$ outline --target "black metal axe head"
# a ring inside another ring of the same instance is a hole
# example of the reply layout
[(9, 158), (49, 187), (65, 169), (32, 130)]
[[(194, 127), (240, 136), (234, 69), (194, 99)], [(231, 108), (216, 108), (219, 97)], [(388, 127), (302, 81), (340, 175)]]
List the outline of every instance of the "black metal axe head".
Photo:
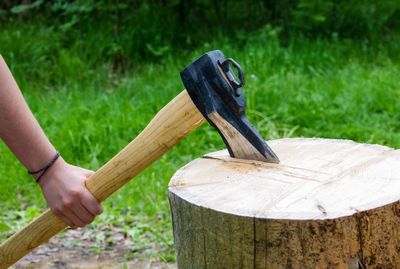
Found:
[[(218, 50), (208, 52), (188, 66), (180, 74), (186, 89), (194, 103), (202, 114), (213, 127), (217, 129), (226, 145), (231, 157), (257, 160), (275, 163), (279, 163), (279, 159), (251, 124), (245, 114), (245, 96), (241, 89), (244, 84), (244, 74), (238, 63), (230, 58), (225, 58), (224, 54)], [(236, 68), (237, 76), (232, 70)]]

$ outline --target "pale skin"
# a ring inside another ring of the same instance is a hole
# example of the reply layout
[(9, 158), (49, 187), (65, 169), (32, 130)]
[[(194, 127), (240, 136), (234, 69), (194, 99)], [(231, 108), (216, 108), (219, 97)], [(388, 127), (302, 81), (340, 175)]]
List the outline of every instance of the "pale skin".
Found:
[[(29, 172), (41, 169), (53, 158), (57, 151), (51, 143), (45, 134), (26, 103), (18, 86), (1, 55), (0, 56), (0, 137)], [(103, 210), (102, 206), (96, 199), (87, 189), (85, 185), (86, 179), (94, 172), (72, 165), (68, 163), (60, 156), (41, 178), (39, 184), (49, 207), (55, 215), (64, 221), (68, 226), (75, 227), (82, 227), (92, 222), (96, 216), (100, 214)]]

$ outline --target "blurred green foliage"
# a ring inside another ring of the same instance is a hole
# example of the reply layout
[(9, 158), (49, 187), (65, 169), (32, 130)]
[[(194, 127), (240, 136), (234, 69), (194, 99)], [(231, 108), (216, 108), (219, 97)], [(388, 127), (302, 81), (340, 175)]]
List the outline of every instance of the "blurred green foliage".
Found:
[[(177, 0), (168, 1), (164, 0), (74, 0), (70, 1), (62, 0), (5, 0), (0, 3), (0, 18), (3, 23), (14, 21), (26, 23), (43, 23), (54, 28), (65, 37), (61, 40), (66, 48), (77, 47), (94, 62), (98, 62), (102, 59), (112, 59), (115, 67), (123, 70), (132, 65), (133, 59), (156, 59), (180, 48), (192, 49), (205, 42), (210, 42), (217, 36), (228, 36), (240, 43), (248, 32), (254, 32), (266, 26), (277, 29), (281, 43), (288, 44), (293, 35), (300, 33), (311, 37), (332, 36), (358, 38), (381, 39), (383, 35), (390, 34), (400, 23), (400, 1), (386, 0), (256, 0), (249, 1)], [(82, 39), (93, 40), (93, 42), (82, 42)], [(102, 41), (101, 45), (96, 40), (98, 36)]]

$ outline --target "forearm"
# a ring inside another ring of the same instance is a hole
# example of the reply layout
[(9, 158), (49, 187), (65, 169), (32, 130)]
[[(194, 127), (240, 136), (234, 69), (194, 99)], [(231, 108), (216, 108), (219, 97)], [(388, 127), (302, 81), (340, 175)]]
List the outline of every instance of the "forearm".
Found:
[[(31, 171), (36, 171), (43, 168), (53, 157), (56, 151), (46, 136), (28, 107), (11, 73), (0, 54), (0, 138), (4, 140), (7, 145), (26, 168)], [(85, 185), (86, 178), (93, 174), (93, 172), (85, 169), (68, 164), (62, 158), (58, 158), (49, 168), (39, 175), (35, 175), (41, 188), (50, 208), (54, 214), (60, 218), (69, 226), (77, 226), (81, 227), (93, 221), (94, 217), (102, 212), (102, 206), (96, 199), (87, 189)]]
[(0, 54), (0, 136), (24, 166), (29, 170), (35, 170), (39, 169), (49, 161), (56, 152), (54, 148), (46, 136), (28, 107), (17, 84), (3, 59)]

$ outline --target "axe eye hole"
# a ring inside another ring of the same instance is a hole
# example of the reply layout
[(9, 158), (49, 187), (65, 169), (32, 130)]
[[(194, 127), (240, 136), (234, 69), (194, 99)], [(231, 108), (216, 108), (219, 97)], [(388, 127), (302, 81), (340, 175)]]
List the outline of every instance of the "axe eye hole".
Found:
[[(236, 61), (231, 58), (229, 58), (220, 63), (222, 70), (223, 70), (231, 85), (234, 89), (237, 96), (239, 96), (238, 89), (239, 88), (243, 86), (245, 82), (244, 75), (244, 74), (240, 66)], [(231, 64), (236, 70), (239, 78), (238, 79), (234, 72), (230, 67)]]

